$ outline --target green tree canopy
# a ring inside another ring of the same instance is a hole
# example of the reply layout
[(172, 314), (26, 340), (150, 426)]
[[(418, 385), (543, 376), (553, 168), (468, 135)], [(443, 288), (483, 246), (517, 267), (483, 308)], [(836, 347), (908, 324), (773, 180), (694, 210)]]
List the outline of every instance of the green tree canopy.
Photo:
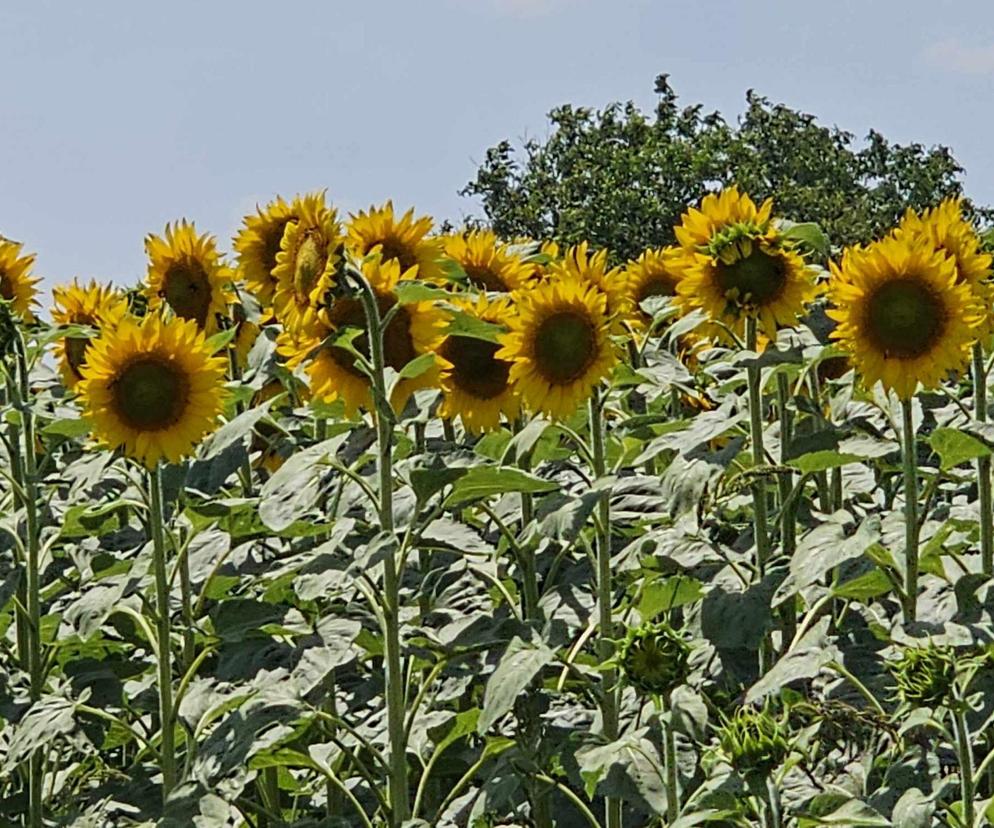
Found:
[[(673, 230), (686, 206), (719, 186), (736, 183), (758, 200), (773, 196), (777, 213), (797, 221), (818, 222), (835, 247), (869, 241), (891, 227), (909, 206), (919, 210), (951, 195), (962, 195), (962, 168), (946, 146), (896, 145), (874, 130), (858, 144), (853, 134), (818, 123), (816, 118), (747, 91), (747, 108), (736, 124), (730, 124), (717, 112), (704, 114), (700, 105), (681, 108), (666, 75), (658, 76), (655, 89), (660, 98), (652, 116), (643, 112), (633, 102), (611, 104), (600, 111), (566, 104), (550, 112), (551, 132), (546, 141), (529, 140), (518, 150), (505, 140), (487, 150), (484, 163), (462, 194), (481, 198), (486, 222), (502, 237), (550, 238), (569, 245), (584, 240), (610, 249), (618, 260), (636, 256), (646, 247), (673, 243)], [(966, 203), (976, 220), (985, 224), (994, 219), (994, 211)]]

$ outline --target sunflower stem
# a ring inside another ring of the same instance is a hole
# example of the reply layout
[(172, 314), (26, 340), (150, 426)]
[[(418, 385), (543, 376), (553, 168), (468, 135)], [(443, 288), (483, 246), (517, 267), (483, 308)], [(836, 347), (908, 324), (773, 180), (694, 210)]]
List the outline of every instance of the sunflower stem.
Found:
[[(783, 557), (791, 559), (796, 548), (796, 513), (794, 505), (790, 503), (789, 497), (794, 485), (793, 474), (788, 473), (779, 475), (781, 549)], [(789, 458), (789, 445), (793, 437), (793, 421), (789, 407), (790, 390), (788, 378), (782, 372), (777, 374), (777, 406), (780, 419), (780, 463), (785, 466)], [(797, 607), (796, 594), (785, 601), (781, 611), (781, 617), (783, 629), (782, 650), (786, 652), (796, 632), (797, 618)]]
[(961, 796), (963, 812), (962, 821), (964, 828), (974, 828), (976, 821), (974, 801), (975, 794), (974, 781), (974, 767), (971, 736), (969, 731), (965, 713), (966, 705), (962, 700), (956, 699), (953, 703), (953, 715), (956, 740), (956, 748), (961, 787)]
[[(597, 601), (599, 616), (598, 639), (597, 643), (598, 657), (602, 664), (608, 663), (614, 654), (613, 590), (611, 566), (611, 533), (609, 492), (602, 489), (597, 500), (598, 529), (596, 539), (597, 583)], [(591, 436), (592, 468), (595, 483), (602, 480), (606, 473), (605, 432), (603, 410), (603, 398), (599, 390), (595, 389), (589, 401), (589, 417)], [(605, 740), (615, 742), (619, 734), (619, 720), (616, 670), (612, 667), (603, 671), (601, 707)], [(621, 828), (622, 804), (620, 798), (608, 797), (605, 804), (605, 828)]]
[(904, 512), (905, 522), (905, 582), (903, 616), (906, 623), (916, 621), (919, 567), (918, 552), (918, 499), (916, 437), (913, 420), (913, 399), (902, 400), (903, 427), (902, 432), (902, 452), (905, 504)]
[[(989, 577), (994, 576), (994, 515), (992, 509), (991, 459), (988, 455), (977, 459), (977, 469), (982, 573)], [(987, 376), (982, 345), (976, 342), (973, 347), (974, 413), (976, 421), (983, 423), (987, 421)]]
[[(239, 473), (241, 479), (244, 497), (253, 497), (253, 486), (251, 462), (247, 452), (243, 456)], [(242, 378), (241, 371), (236, 351), (232, 344), (228, 349), (230, 373), (233, 380), (240, 383)], [(236, 404), (236, 414), (244, 413), (245, 407), (241, 401)]]
[[(44, 680), (41, 632), (40, 587), (40, 557), (39, 524), (37, 506), (37, 473), (35, 453), (35, 434), (26, 346), (21, 330), (17, 329), (14, 339), (19, 387), (18, 400), (21, 417), (22, 454), (17, 463), (21, 468), (24, 497), (26, 544), (26, 594), (29, 689), (31, 702), (36, 702), (41, 698)], [(40, 749), (36, 749), (29, 757), (29, 802), (28, 825), (32, 828), (40, 828), (43, 823), (43, 799), (44, 757)]]
[[(747, 379), (751, 438), (754, 471), (766, 463), (763, 439), (762, 383), (761, 369), (757, 363), (758, 356), (757, 349), (757, 323), (755, 317), (747, 316), (745, 321), (746, 349), (757, 355), (747, 367)], [(770, 545), (768, 531), (766, 481), (764, 475), (756, 473), (752, 485), (754, 513), (754, 530), (757, 568), (761, 579), (765, 575), (770, 556)], [(771, 665), (771, 643), (768, 637), (760, 643), (760, 671), (765, 673)]]
[(361, 273), (351, 271), (359, 286), (369, 331), (369, 342), (372, 371), (371, 379), (377, 431), (379, 518), (381, 532), (391, 538), (384, 560), (384, 582), (383, 607), (385, 650), (385, 676), (389, 748), (389, 776), (390, 826), (396, 828), (409, 818), (410, 810), (407, 761), (406, 757), (404, 677), (400, 649), (400, 595), (396, 556), (393, 546), (394, 535), (392, 446), (393, 438), (393, 416), (385, 383), (385, 363), (382, 321), (377, 300), (371, 286)]
[(169, 595), (169, 584), (166, 565), (166, 546), (164, 532), (164, 513), (160, 464), (148, 472), (149, 506), (149, 526), (153, 544), (153, 563), (155, 586), (155, 609), (156, 617), (159, 706), (161, 734), (160, 752), (160, 766), (162, 774), (162, 795), (164, 803), (176, 782), (175, 731), (173, 717)]
[(663, 720), (664, 756), (666, 779), (666, 802), (668, 823), (672, 824), (678, 819), (680, 811), (678, 769), (675, 736), (672, 720), (672, 707), (668, 693), (661, 698), (664, 715)]

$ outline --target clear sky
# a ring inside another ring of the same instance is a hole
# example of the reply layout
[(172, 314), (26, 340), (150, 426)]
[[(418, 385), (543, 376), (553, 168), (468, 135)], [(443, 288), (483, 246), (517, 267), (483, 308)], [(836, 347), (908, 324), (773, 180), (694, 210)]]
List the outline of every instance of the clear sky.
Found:
[(472, 176), (487, 147), (502, 139), (547, 134), (546, 112), (565, 102), (599, 107), (618, 99), (654, 106), (653, 78), (666, 71), (682, 100), (738, 117), (748, 88), (862, 136), (872, 126), (896, 142), (948, 143), (967, 170), (966, 192), (981, 203), (994, 203), (994, 4), (987, 0), (824, 0), (820, 2), (617, 0), (392, 0), (359, 2), (172, 0), (166, 2), (5, 0), (0, 9), (0, 230), (39, 254), (36, 270), (50, 285), (77, 275), (131, 284), (144, 274), (143, 237), (184, 215), (216, 235), (225, 250), (244, 213), (273, 196), (327, 187), (331, 199), (347, 212), (384, 200), (456, 221), (477, 207), (456, 193)]

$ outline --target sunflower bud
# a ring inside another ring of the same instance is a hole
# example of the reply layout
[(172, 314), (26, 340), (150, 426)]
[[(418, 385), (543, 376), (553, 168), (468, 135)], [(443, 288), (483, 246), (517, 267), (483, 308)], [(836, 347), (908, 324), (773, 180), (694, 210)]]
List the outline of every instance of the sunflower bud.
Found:
[(620, 660), (626, 680), (644, 694), (668, 694), (687, 679), (690, 646), (667, 623), (661, 622), (630, 629), (620, 649)]
[(951, 648), (929, 644), (925, 647), (908, 647), (902, 653), (900, 658), (890, 666), (896, 680), (899, 697), (913, 706), (935, 706), (949, 701), (956, 674), (956, 660)]
[(726, 719), (720, 734), (720, 746), (732, 766), (746, 777), (767, 775), (782, 763), (790, 751), (785, 722), (778, 722), (768, 711), (742, 707), (730, 719)]

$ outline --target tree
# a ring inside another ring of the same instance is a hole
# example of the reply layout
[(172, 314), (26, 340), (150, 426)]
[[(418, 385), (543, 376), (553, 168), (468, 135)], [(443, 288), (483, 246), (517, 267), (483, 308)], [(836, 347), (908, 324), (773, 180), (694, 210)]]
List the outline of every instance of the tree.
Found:
[[(461, 193), (481, 198), (487, 223), (502, 237), (550, 238), (569, 245), (584, 240), (611, 250), (616, 261), (635, 256), (646, 247), (674, 243), (673, 229), (687, 205), (700, 199), (707, 191), (735, 182), (757, 199), (773, 196), (777, 213), (798, 221), (818, 222), (835, 247), (869, 241), (891, 227), (908, 207), (920, 209), (962, 192), (961, 167), (946, 146), (895, 145), (873, 130), (859, 147), (851, 133), (819, 124), (815, 117), (775, 103), (749, 90), (745, 112), (733, 126), (718, 113), (702, 114), (702, 105), (680, 108), (666, 75), (658, 76), (654, 90), (660, 97), (653, 116), (643, 113), (633, 102), (610, 104), (601, 111), (564, 104), (549, 114), (553, 129), (546, 142), (528, 140), (518, 152), (506, 139), (488, 150), (483, 164)], [(994, 221), (994, 210), (965, 204), (979, 224)]]

